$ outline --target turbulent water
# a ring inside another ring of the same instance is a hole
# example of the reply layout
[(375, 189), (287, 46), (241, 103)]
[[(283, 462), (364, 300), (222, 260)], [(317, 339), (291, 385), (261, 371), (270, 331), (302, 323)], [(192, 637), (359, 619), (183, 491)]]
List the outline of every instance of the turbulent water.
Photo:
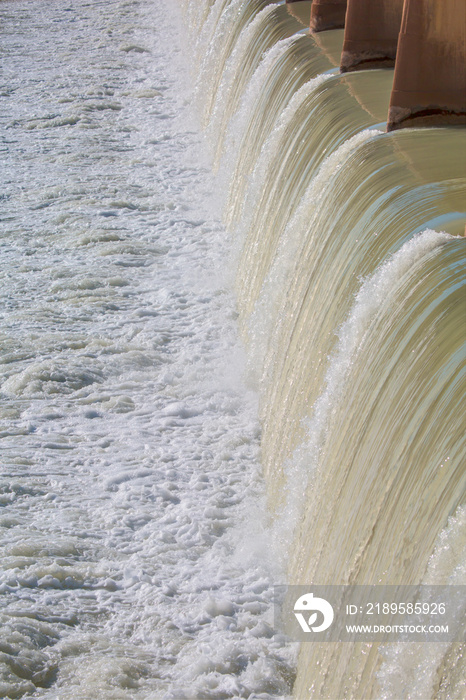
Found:
[(256, 395), (242, 385), (244, 358), (237, 336), (227, 241), (212, 193), (211, 168), (192, 107), (186, 42), (179, 10), (174, 2), (19, 2), (0, 3), (2, 56), (1, 316), (1, 452), (0, 697), (19, 697), (25, 693), (46, 698), (159, 698), (247, 696), (251, 693), (287, 694), (294, 650), (272, 631), (271, 588), (281, 574), (260, 519), (262, 492), (259, 470), (259, 433)]
[(0, 353), (0, 696), (76, 700), (102, 699), (339, 698), (459, 698), (465, 694), (464, 649), (457, 644), (306, 644), (300, 649), (274, 626), (274, 584), (350, 583), (461, 584), (465, 579), (464, 317), (465, 132), (454, 128), (384, 132), (393, 72), (380, 70), (340, 76), (336, 67), (343, 37), (337, 30), (311, 38), (282, 2), (259, 0), (112, 0), (108, 2), (0, 0), (1, 34)]

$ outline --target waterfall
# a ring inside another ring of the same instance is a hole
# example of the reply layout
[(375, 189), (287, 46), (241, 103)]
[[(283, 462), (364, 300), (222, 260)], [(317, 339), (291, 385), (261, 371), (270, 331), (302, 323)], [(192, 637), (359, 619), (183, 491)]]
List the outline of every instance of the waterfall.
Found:
[[(465, 579), (464, 541), (466, 536), (463, 503), (465, 486), (463, 397), (465, 372), (464, 213), (466, 132), (455, 128), (409, 129), (386, 134), (385, 124), (393, 71), (377, 70), (339, 75), (334, 56), (342, 42), (341, 29), (312, 37), (287, 16), (285, 4), (261, 1), (221, 0), (200, 3), (184, 0), (187, 20), (198, 39), (198, 97), (225, 196), (224, 216), (234, 249), (239, 320), (249, 354), (250, 378), (259, 391), (263, 466), (275, 536), (289, 552), (288, 579), (289, 584), (451, 584)], [(457, 661), (462, 652), (454, 645), (392, 645), (339, 643), (302, 645), (294, 690), (295, 698), (394, 698), (460, 697), (462, 678)]]

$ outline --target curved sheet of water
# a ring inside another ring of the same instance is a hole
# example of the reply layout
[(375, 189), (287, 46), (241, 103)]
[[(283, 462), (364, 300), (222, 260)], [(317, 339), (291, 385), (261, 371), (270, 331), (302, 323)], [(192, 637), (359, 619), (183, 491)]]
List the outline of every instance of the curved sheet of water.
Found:
[[(236, 232), (242, 249), (238, 279), (240, 306), (252, 349), (252, 368), (261, 391), (262, 453), (275, 520), (276, 536), (289, 544), (291, 582), (456, 582), (464, 580), (464, 514), (461, 505), (464, 493), (464, 442), (461, 407), (464, 386), (464, 240), (450, 236), (464, 233), (465, 133), (458, 129), (412, 130), (389, 135), (365, 128), (384, 123), (392, 73), (365, 73), (343, 79), (330, 74), (316, 79), (317, 73), (336, 63), (317, 39), (301, 36), (280, 42), (267, 53), (244, 91), (239, 111), (229, 126), (224, 171), (233, 171), (225, 219)], [(446, 697), (461, 693), (461, 649), (427, 645), (411, 647), (406, 657), (398, 645), (386, 650), (378, 645), (314, 645), (303, 646), (298, 666), (296, 697)], [(216, 71), (211, 86), (213, 100), (220, 80)], [(227, 63), (220, 52), (220, 73)], [(380, 90), (385, 101), (373, 97)]]
[[(310, 187), (295, 218), (290, 222), (254, 313), (249, 320), (249, 333), (256, 355), (256, 372), (262, 373), (263, 462), (266, 473), (274, 474), (270, 486), (274, 493), (280, 493), (281, 485), (279, 474), (283, 462), (302, 438), (301, 418), (308, 413), (319, 393), (329, 354), (335, 341), (335, 330), (342, 321), (357, 290), (360, 277), (371, 273), (379, 263), (412, 235), (433, 222), (451, 223), (452, 233), (457, 233), (466, 216), (461, 210), (464, 205), (465, 177), (462, 156), (465, 133), (440, 129), (436, 130), (401, 132), (395, 136), (370, 131), (356, 137), (328, 159)], [(434, 165), (430, 155), (433, 151), (439, 154)], [(416, 163), (416, 168), (406, 169), (406, 162)]]
[[(465, 446), (461, 406), (465, 388), (464, 301), (465, 241), (427, 230), (409, 241), (362, 286), (349, 317), (340, 330), (339, 345), (329, 364), (326, 391), (314, 406), (314, 415), (309, 424), (309, 446), (301, 451), (292, 478), (309, 478), (302, 520), (294, 546), (290, 576), (292, 581), (344, 583), (417, 583), (421, 581), (441, 530), (465, 497), (466, 475), (463, 469)], [(377, 643), (366, 652), (363, 644), (311, 645), (302, 646), (295, 694), (300, 698), (308, 694), (329, 698), (353, 696), (379, 697), (375, 672), (380, 663)], [(431, 660), (427, 651), (421, 663), (432, 673)], [(464, 564), (464, 552), (458, 552), (453, 569)]]
[[(223, 72), (230, 56), (242, 32), (258, 13), (272, 2), (268, 0), (252, 0), (246, 3), (242, 0), (232, 0), (226, 4), (223, 0), (217, 0), (204, 27), (208, 27), (211, 31), (204, 31), (198, 43), (197, 50), (202, 59), (199, 75), (197, 100), (203, 121), (207, 123), (215, 104), (216, 95), (221, 83)], [(217, 7), (220, 2), (222, 3), (218, 15)]]
[(214, 164), (217, 168), (223, 149), (223, 144), (229, 121), (237, 110), (243, 92), (266, 51), (280, 41), (295, 34), (300, 28), (298, 22), (287, 13), (285, 5), (267, 5), (242, 32), (223, 70), (221, 82), (219, 86), (207, 130), (207, 134), (214, 147), (215, 156)]
[[(433, 643), (428, 645), (421, 643), (413, 643), (409, 645), (400, 642), (380, 646), (378, 650), (382, 660), (376, 675), (378, 690), (378, 697), (384, 700), (400, 697), (411, 697), (415, 700), (423, 700), (427, 697), (461, 697), (464, 684), (464, 645)], [(466, 506), (462, 505), (452, 515), (438, 537), (422, 583), (426, 585), (464, 585), (466, 574), (466, 562), (463, 555), (466, 550)]]
[[(243, 94), (240, 110), (229, 126), (224, 172), (233, 172), (225, 218), (241, 245), (238, 279), (239, 301), (252, 352), (251, 366), (261, 390), (262, 452), (272, 506), (276, 511), (275, 534), (291, 548), (290, 581), (294, 583), (366, 581), (417, 582), (437, 576), (425, 572), (433, 550), (448, 538), (451, 557), (441, 571), (465, 569), (460, 546), (461, 508), (442, 532), (464, 495), (464, 476), (461, 466), (464, 453), (460, 403), (464, 390), (464, 294), (461, 288), (465, 241), (429, 230), (419, 235), (428, 225), (456, 235), (464, 233), (464, 134), (459, 130), (408, 131), (389, 135), (364, 129), (384, 123), (392, 73), (384, 72), (363, 73), (345, 80), (332, 74), (316, 78), (319, 61), (333, 60), (315, 39), (301, 36), (280, 42), (268, 52)], [(410, 695), (453, 693), (461, 686), (458, 648), (412, 649), (410, 660), (399, 674), (400, 649), (381, 650), (375, 645), (306, 645), (300, 655), (295, 697), (400, 697), (409, 688)], [(304, 48), (306, 70), (289, 70)], [(302, 519), (293, 543), (289, 534)], [(303, 484), (311, 480), (303, 501)]]
[[(305, 84), (320, 74), (332, 68), (333, 64), (321, 50), (313, 37), (300, 33), (294, 37), (277, 43), (265, 56), (245, 91), (239, 111), (232, 121), (226, 140), (226, 153), (223, 167), (229, 179), (229, 195), (224, 217), (227, 224), (230, 228), (237, 223), (244, 209), (244, 200), (250, 177), (266, 141), (276, 127), (282, 113), (298, 90)], [(339, 45), (342, 41), (342, 32), (330, 32), (332, 43)]]
[(214, 2), (207, 1), (205, 4), (191, 9), (192, 3), (188, 4), (187, 12), (188, 18), (192, 15), (194, 24), (189, 26), (193, 34), (194, 44), (194, 55), (197, 60), (197, 68), (199, 69), (202, 64), (205, 57), (205, 48), (212, 41), (224, 11), (228, 8), (231, 0), (214, 0)]
[[(352, 74), (348, 81), (346, 76), (323, 75), (305, 84), (293, 97), (264, 146), (255, 168), (245, 203), (245, 214), (239, 226), (239, 234), (244, 241), (238, 277), (238, 292), (240, 308), (243, 313), (249, 313), (256, 301), (286, 225), (294, 214), (306, 190), (323, 160), (351, 137), (378, 122), (387, 109), (392, 79), (391, 72), (375, 71)], [(366, 95), (370, 95), (374, 106), (370, 113), (365, 107)], [(260, 262), (256, 265), (250, 265), (248, 261), (254, 259)], [(360, 101), (353, 99), (356, 93)]]

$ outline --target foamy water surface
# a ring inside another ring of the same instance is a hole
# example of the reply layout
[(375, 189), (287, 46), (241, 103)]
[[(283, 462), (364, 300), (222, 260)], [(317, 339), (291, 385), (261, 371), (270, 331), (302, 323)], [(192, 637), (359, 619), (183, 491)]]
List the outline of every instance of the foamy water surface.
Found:
[(238, 340), (229, 266), (229, 242), (223, 229), (209, 161), (190, 101), (189, 49), (177, 3), (171, 0), (47, 3), (1, 2), (3, 70), (1, 97), (2, 168), (0, 262), (1, 461), (0, 484), (0, 697), (19, 697), (25, 693), (44, 698), (117, 698), (268, 697), (288, 694), (294, 650), (273, 628), (272, 589), (282, 575), (264, 525), (256, 395), (243, 384), (243, 350)]

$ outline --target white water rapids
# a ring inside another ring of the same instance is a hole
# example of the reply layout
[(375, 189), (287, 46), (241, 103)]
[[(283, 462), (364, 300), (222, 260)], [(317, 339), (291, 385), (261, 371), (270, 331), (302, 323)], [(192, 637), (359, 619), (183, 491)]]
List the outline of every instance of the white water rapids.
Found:
[(1, 610), (0, 696), (17, 697), (25, 693), (50, 698), (228, 697), (287, 692), (294, 648), (273, 632), (271, 598), (280, 570), (261, 518), (263, 489), (259, 473), (259, 432), (255, 394), (243, 385), (243, 351), (237, 337), (227, 238), (219, 219), (219, 201), (212, 193), (211, 168), (191, 105), (190, 75), (182, 45), (187, 42), (176, 2), (92, 2), (78, 1), (67, 3), (2, 2), (0, 9), (3, 20), (1, 262), (1, 469), (0, 482)]

